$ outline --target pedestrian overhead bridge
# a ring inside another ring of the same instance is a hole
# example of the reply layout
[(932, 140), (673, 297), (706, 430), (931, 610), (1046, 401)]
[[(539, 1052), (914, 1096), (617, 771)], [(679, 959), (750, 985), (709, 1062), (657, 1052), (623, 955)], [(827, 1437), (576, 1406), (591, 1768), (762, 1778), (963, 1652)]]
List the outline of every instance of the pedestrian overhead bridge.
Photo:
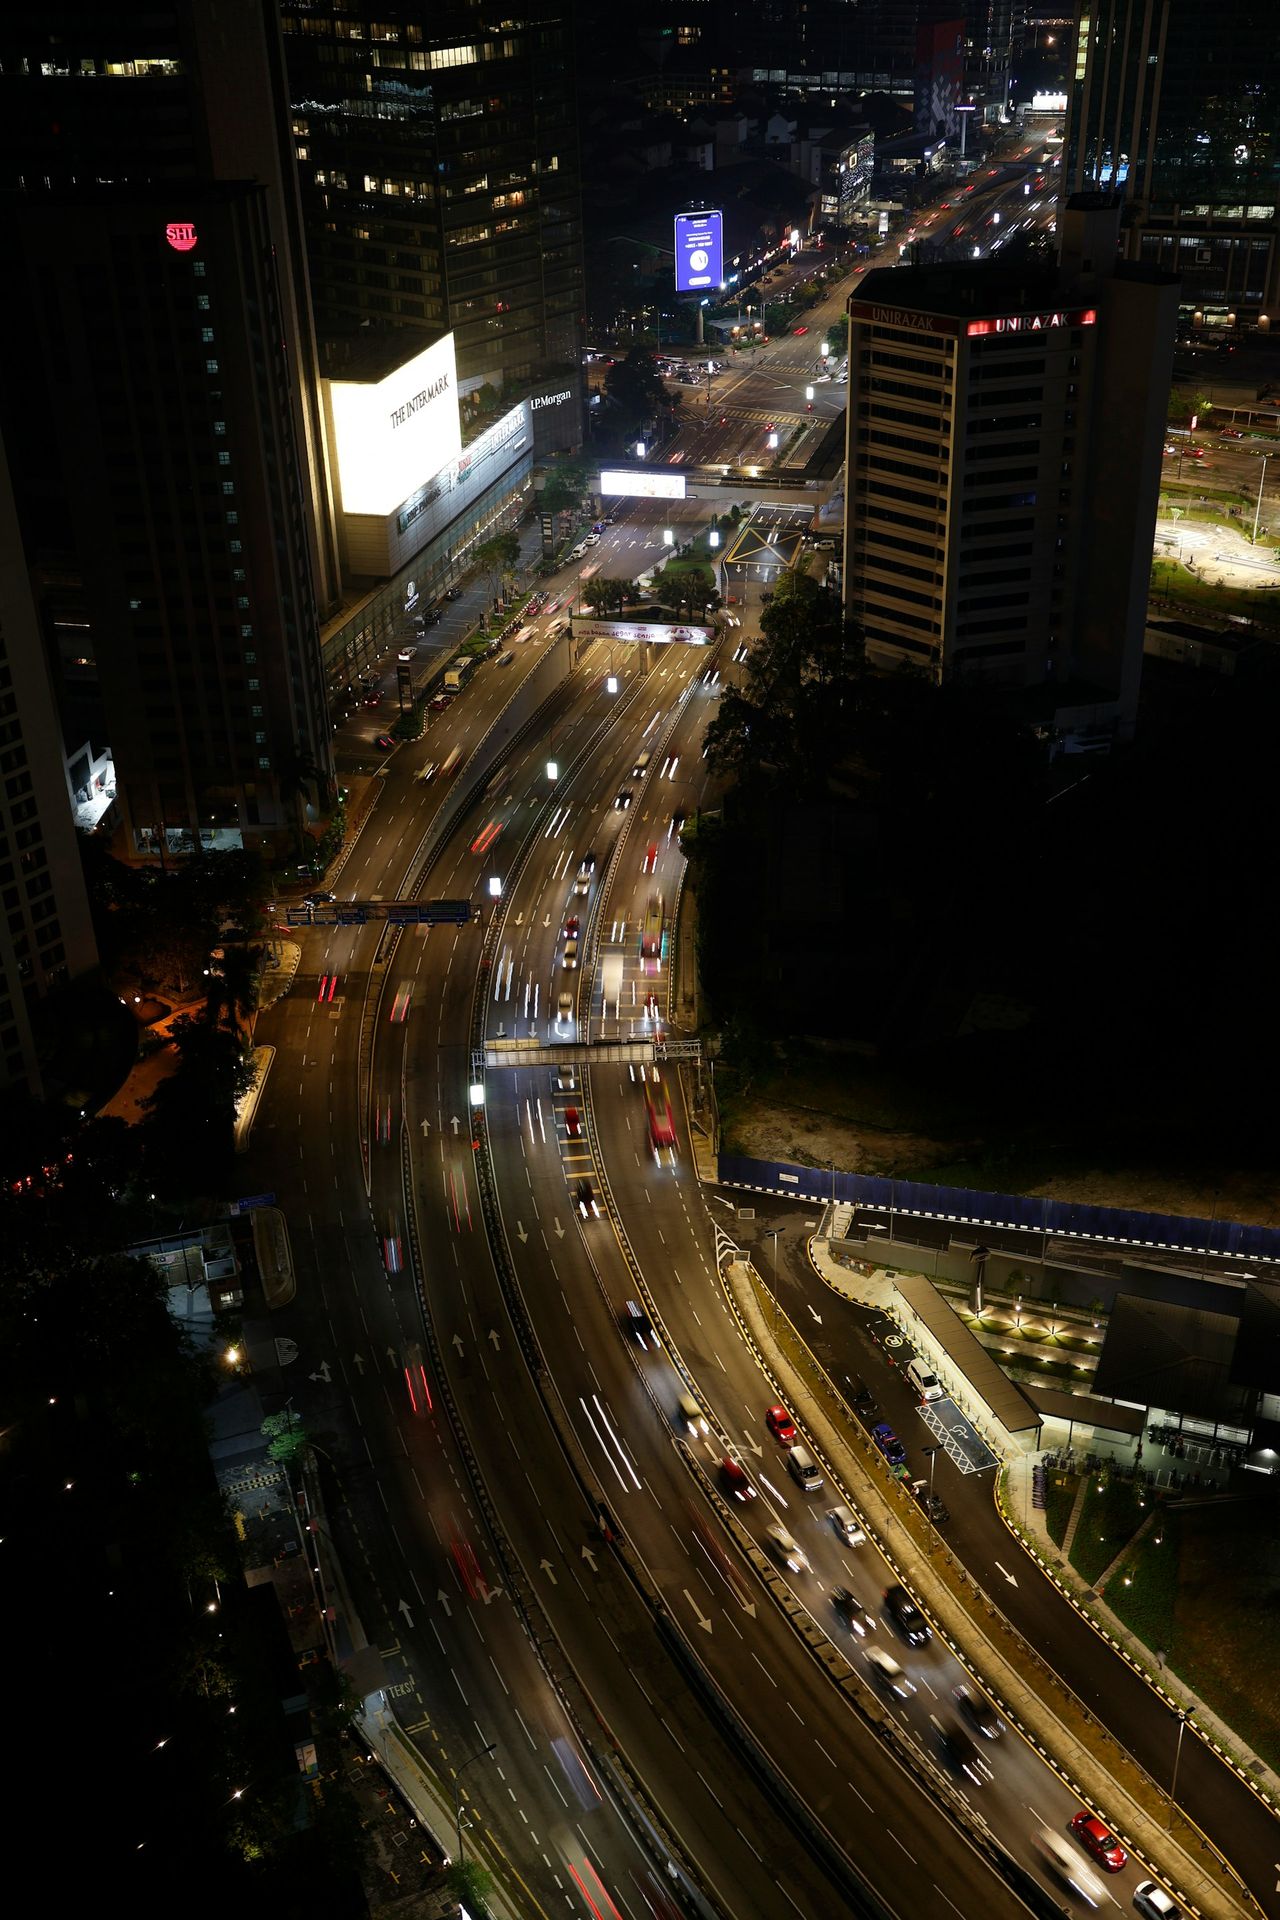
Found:
[(536, 1039), (501, 1039), (487, 1042), (482, 1049), (476, 1049), (472, 1060), (476, 1069), (545, 1067), (578, 1068), (611, 1064), (649, 1064), (655, 1061), (696, 1060), (701, 1057), (701, 1043), (696, 1040), (678, 1039), (659, 1035), (650, 1038), (626, 1040), (600, 1040), (588, 1043), (579, 1042), (549, 1043)]

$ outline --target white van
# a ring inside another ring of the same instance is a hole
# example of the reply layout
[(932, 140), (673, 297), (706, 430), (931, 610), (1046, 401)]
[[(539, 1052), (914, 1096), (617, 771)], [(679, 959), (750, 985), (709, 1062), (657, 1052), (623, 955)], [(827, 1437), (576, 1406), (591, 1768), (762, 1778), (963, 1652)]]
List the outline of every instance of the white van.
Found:
[(802, 1445), (795, 1445), (788, 1449), (787, 1460), (788, 1471), (800, 1487), (807, 1492), (819, 1491), (824, 1484), (822, 1475), (811, 1453)]
[(548, 630), (548, 637), (554, 639), (559, 637), (570, 630), (570, 620), (566, 617), (561, 617), (553, 622)]
[(536, 638), (535, 629), (531, 624), (520, 629), (514, 637), (514, 644), (520, 644)]
[(945, 1397), (945, 1390), (932, 1369), (921, 1358), (915, 1358), (909, 1364), (906, 1370), (906, 1380), (925, 1402), (937, 1400)]

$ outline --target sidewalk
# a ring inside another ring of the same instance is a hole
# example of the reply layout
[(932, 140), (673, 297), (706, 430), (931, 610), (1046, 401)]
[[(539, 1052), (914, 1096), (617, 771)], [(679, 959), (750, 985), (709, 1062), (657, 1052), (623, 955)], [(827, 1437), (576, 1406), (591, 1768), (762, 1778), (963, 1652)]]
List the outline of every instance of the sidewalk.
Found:
[[(1031, 1497), (1033, 1470), (1042, 1456), (1010, 1448), (991, 1430), (983, 1429), (983, 1436), (1004, 1461), (1005, 1486), (999, 1502), (1001, 1517), (1010, 1533), (1078, 1611), (1175, 1711), (1186, 1707), (1195, 1714), (1193, 1725), (1250, 1786), (1272, 1800), (1280, 1803), (1280, 1778), (1244, 1747), (1238, 1736), (1180, 1682), (1146, 1646), (1124, 1626), (1102, 1599), (1070, 1566), (1065, 1553), (1049, 1535), (1045, 1510), (1036, 1507)], [(869, 1263), (835, 1258), (826, 1239), (816, 1237), (809, 1242), (810, 1259), (822, 1280), (843, 1297), (898, 1319), (889, 1271)], [(1083, 1503), (1083, 1481), (1071, 1522), (1077, 1522)]]

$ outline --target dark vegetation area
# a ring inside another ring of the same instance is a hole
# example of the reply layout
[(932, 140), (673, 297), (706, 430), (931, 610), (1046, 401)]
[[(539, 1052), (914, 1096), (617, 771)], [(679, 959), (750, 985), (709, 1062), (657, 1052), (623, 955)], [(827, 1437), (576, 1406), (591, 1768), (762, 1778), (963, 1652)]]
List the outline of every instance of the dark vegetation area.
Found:
[[(0, 1523), (6, 1554), (3, 1606), (14, 1752), (32, 1756), (11, 1780), (11, 1820), (54, 1905), (127, 1884), (139, 1910), (292, 1914), (362, 1910), (359, 1825), (348, 1797), (331, 1781), (303, 1782), (279, 1707), (283, 1692), (310, 1692), (325, 1742), (335, 1740), (345, 1713), (336, 1676), (321, 1662), (301, 1676), (288, 1662), (288, 1638), (242, 1581), (239, 1542), (210, 1465), (204, 1423), (216, 1388), (213, 1357), (195, 1351), (169, 1313), (165, 1283), (153, 1265), (124, 1251), (131, 1243), (209, 1216), (229, 1191), (234, 1100), (245, 1084), (246, 1017), (254, 1001), (261, 874), (253, 861), (198, 857), (173, 872), (136, 872), (87, 847), (104, 979), (48, 1005), (48, 1060), (54, 1070), (88, 1034), (96, 1040), (62, 1098), (40, 1105), (11, 1092), (0, 1115)], [(175, 1007), (176, 1070), (158, 1082), (141, 1124), (81, 1115), (79, 1086), (89, 1113), (151, 1039), (134, 1016)]]
[(1268, 791), (1280, 701), (1276, 672), (1259, 669), (1245, 685), (1221, 680), (1195, 704), (1169, 710), (1109, 759), (1056, 758), (1017, 715), (980, 691), (867, 672), (858, 633), (844, 624), (836, 597), (801, 575), (784, 581), (762, 615), (762, 636), (707, 732), (708, 761), (726, 782), (721, 811), (701, 815), (687, 841), (698, 889), (701, 968), (710, 1019), (724, 1032), (725, 1062), (717, 1080), (728, 1100), (838, 1078), (843, 1108), (873, 1112), (879, 1124), (961, 1137), (968, 1176), (992, 1187), (1078, 1166), (1208, 1171), (1271, 1168), (1280, 1140), (1270, 1088), (1280, 1059), (1280, 1005), (1270, 986), (1267, 894), (1277, 855), (1277, 812)]

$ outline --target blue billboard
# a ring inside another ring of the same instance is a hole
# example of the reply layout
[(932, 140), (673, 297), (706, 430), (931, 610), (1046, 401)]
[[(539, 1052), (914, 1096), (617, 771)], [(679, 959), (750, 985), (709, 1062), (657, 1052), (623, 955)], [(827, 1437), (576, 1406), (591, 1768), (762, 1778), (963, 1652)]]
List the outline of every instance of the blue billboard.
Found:
[(722, 214), (718, 209), (700, 212), (680, 214), (675, 217), (675, 285), (677, 293), (692, 293), (721, 287), (723, 277)]

